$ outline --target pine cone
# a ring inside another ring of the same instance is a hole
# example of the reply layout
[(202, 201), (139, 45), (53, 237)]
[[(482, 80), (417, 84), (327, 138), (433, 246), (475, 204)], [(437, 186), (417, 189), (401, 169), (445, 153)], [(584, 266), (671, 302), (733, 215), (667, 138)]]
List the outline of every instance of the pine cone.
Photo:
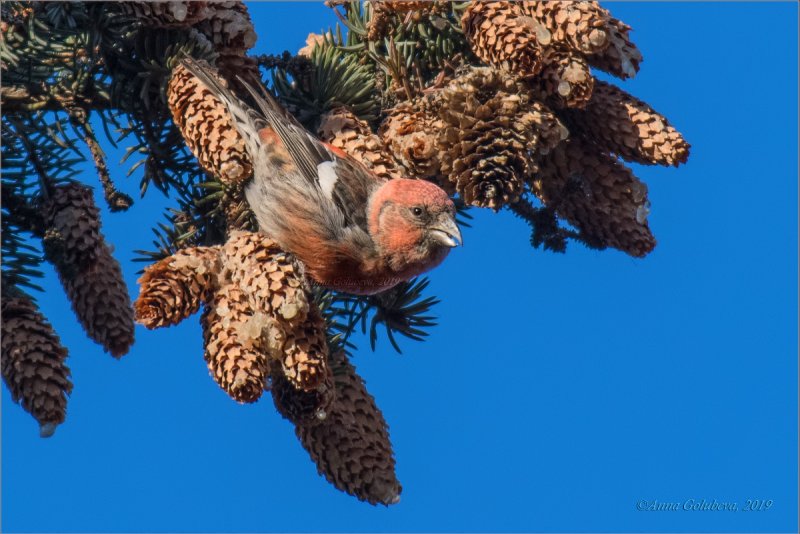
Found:
[(366, 40), (371, 42), (382, 41), (390, 28), (392, 16), (390, 10), (380, 9), (380, 2), (373, 2), (375, 8), (372, 13), (367, 26)]
[(2, 295), (2, 374), (13, 400), (17, 402), (40, 423), (40, 436), (47, 437), (52, 435), (56, 427), (64, 421), (66, 416), (67, 395), (72, 391), (69, 368), (64, 364), (68, 352), (61, 344), (58, 336), (30, 298), (20, 293), (14, 296)]
[(643, 59), (642, 55), (636, 46), (630, 40), (629, 36), (631, 27), (612, 17), (607, 23), (606, 30), (609, 37), (609, 45), (601, 52), (585, 56), (591, 66), (609, 73), (621, 79), (631, 78), (635, 76)]
[(225, 268), (232, 281), (245, 292), (251, 309), (273, 316), (277, 321), (285, 324), (287, 328), (304, 322), (309, 310), (309, 301), (301, 268), (291, 256), (282, 251), (274, 241), (260, 233), (240, 231), (230, 232), (228, 240), (223, 248)]
[(323, 382), (315, 389), (307, 391), (296, 388), (294, 384), (286, 378), (281, 364), (273, 360), (271, 364), (271, 391), (274, 403), (279, 413), (294, 424), (301, 426), (312, 426), (318, 424), (327, 418), (334, 401), (336, 393), (333, 374), (330, 366), (326, 366), (326, 372)]
[(549, 54), (539, 77), (536, 82), (543, 92), (543, 99), (557, 108), (582, 108), (586, 106), (592, 95), (595, 80), (586, 61), (582, 57), (566, 51), (556, 50)]
[(532, 189), (548, 207), (555, 209), (557, 213), (580, 231), (587, 244), (600, 248), (611, 246), (636, 257), (643, 257), (654, 248), (656, 243), (647, 223), (649, 204), (647, 197), (647, 187), (634, 176), (631, 171), (612, 157), (599, 151), (591, 145), (577, 138), (570, 138), (540, 160), (540, 170), (532, 184)]
[(264, 341), (265, 350), (281, 361), (287, 378), (298, 388), (308, 391), (315, 389), (325, 377), (327, 346), (324, 321), (316, 308), (310, 301), (301, 269), (292, 257), (280, 250), (275, 242), (261, 234), (250, 232), (232, 232), (223, 249), (226, 255), (225, 268), (231, 279), (246, 295), (250, 309), (265, 315), (271, 326)]
[(395, 463), (387, 425), (373, 398), (366, 390), (363, 382), (342, 352), (331, 356), (331, 365), (334, 369), (334, 378), (336, 386), (336, 398), (326, 419), (313, 426), (296, 425), (296, 434), (318, 468), (318, 472), (337, 488), (372, 504), (382, 503), (386, 505), (398, 503), (402, 488), (395, 476)]
[(235, 128), (226, 108), (205, 86), (183, 67), (179, 64), (174, 70), (167, 88), (168, 104), (175, 122), (192, 152), (197, 158), (201, 166), (225, 183), (232, 183), (247, 180), (252, 176), (252, 165), (243, 140)]
[(257, 40), (257, 36), (246, 5), (241, 1), (217, 1), (209, 4), (210, 13), (195, 27), (208, 37), (218, 52), (228, 51), (230, 52), (237, 51), (243, 56), (245, 50), (252, 48)]
[(202, 302), (208, 301), (217, 284), (217, 277), (221, 269), (220, 254), (220, 247), (194, 247), (184, 249), (146, 268), (144, 274), (139, 278), (140, 294), (135, 304), (136, 320), (150, 329), (176, 324), (198, 311)]
[(99, 209), (95, 206), (92, 189), (78, 183), (54, 187), (51, 197), (44, 207), (46, 224), (44, 243), (48, 259), (57, 266), (61, 272), (70, 275), (95, 260), (101, 247), (102, 237), (100, 231)]
[(378, 136), (374, 134), (368, 124), (357, 117), (345, 107), (340, 107), (334, 109), (322, 116), (318, 132), (319, 137), (324, 141), (342, 150), (359, 161), (379, 177), (390, 179), (403, 177), (403, 172), (386, 150)]
[(130, 299), (119, 262), (114, 258), (108, 245), (103, 242), (98, 249), (95, 261), (79, 270), (72, 276), (59, 275), (76, 316), (89, 337), (100, 344), (117, 359), (127, 353), (134, 340), (134, 317)]
[(434, 2), (433, 0), (370, 0), (376, 10), (381, 10), (396, 14), (404, 14), (410, 12), (424, 12), (433, 6)]
[(136, 18), (146, 27), (159, 28), (182, 28), (189, 27), (206, 18), (212, 13), (207, 1), (182, 0), (184, 1), (153, 2), (149, 1), (127, 1), (118, 3), (123, 12)]
[(239, 76), (252, 86), (256, 86), (261, 83), (261, 75), (256, 58), (245, 55), (244, 51), (223, 51), (218, 56), (216, 60), (216, 65), (220, 74), (225, 80), (230, 81), (240, 94), (249, 94), (244, 86), (238, 80)]
[(205, 350), (204, 356), (212, 376), (221, 388), (232, 398), (238, 402), (251, 403), (259, 399), (265, 387), (268, 374), (268, 359), (261, 340), (264, 329), (269, 327), (269, 319), (264, 313), (255, 311), (250, 307), (246, 296), (234, 283), (222, 282), (207, 304), (201, 318)]
[(566, 131), (555, 116), (542, 104), (531, 99), (528, 89), (513, 79), (490, 68), (474, 68), (471, 72), (454, 80), (439, 94), (441, 115), (446, 127), (441, 139), (444, 162), (441, 171), (447, 173), (465, 202), (472, 205), (497, 209), (516, 200), (523, 191), (525, 180), (536, 171), (535, 155), (550, 150), (557, 142), (566, 137)]
[(408, 177), (431, 178), (439, 174), (441, 164), (439, 156), (439, 134), (444, 129), (444, 124), (425, 99), (417, 99), (412, 102), (404, 102), (391, 109), (379, 129), (379, 134), (384, 144), (405, 169), (409, 170)]
[(313, 50), (318, 46), (321, 46), (325, 43), (326, 37), (325, 35), (311, 32), (308, 35), (305, 42), (305, 46), (299, 49), (296, 55), (307, 59), (311, 59)]
[(46, 228), (43, 241), (48, 259), (55, 267), (78, 319), (89, 337), (101, 344), (116, 358), (126, 353), (133, 342), (134, 331), (133, 316), (130, 300), (119, 263), (114, 258), (100, 231), (99, 211), (93, 201), (91, 189), (81, 184), (73, 183), (53, 188), (52, 196), (44, 206)]
[(671, 126), (665, 117), (657, 113), (647, 104), (613, 85), (598, 80), (593, 95), (586, 108), (580, 111), (569, 111), (565, 114), (570, 130), (584, 137), (602, 150), (612, 152), (629, 161), (645, 164), (678, 165), (688, 160), (690, 146), (678, 132)]
[(539, 73), (542, 67), (542, 59), (545, 52), (544, 47), (549, 44), (551, 37), (546, 28), (524, 13), (520, 4), (514, 2), (500, 1), (493, 2), (475, 1), (469, 4), (461, 20), (461, 25), (473, 51), (483, 61), (491, 65), (502, 68), (522, 77), (532, 77)]
[(296, 325), (290, 329), (286, 329), (286, 339), (283, 349), (283, 355), (281, 361), (285, 376), (296, 388), (306, 391), (311, 391), (317, 388), (324, 382), (327, 371), (327, 359), (328, 349), (326, 333), (326, 324), (316, 305), (312, 304), (305, 321)]
[(578, 53), (588, 54), (602, 52), (609, 44), (608, 33), (606, 29), (606, 24), (611, 15), (595, 1), (534, 0), (527, 0), (522, 2), (520, 7), (549, 31), (552, 37), (552, 44), (561, 47), (567, 47)]

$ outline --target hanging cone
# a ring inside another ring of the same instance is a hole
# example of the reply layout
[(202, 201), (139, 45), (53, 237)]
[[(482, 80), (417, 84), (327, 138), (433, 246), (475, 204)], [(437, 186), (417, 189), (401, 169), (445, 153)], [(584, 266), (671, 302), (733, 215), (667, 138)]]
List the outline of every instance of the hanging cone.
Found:
[(403, 173), (391, 156), (387, 152), (379, 137), (374, 134), (367, 123), (359, 119), (345, 107), (340, 107), (334, 109), (322, 116), (318, 134), (321, 139), (358, 160), (379, 177), (390, 179), (403, 177)]
[(58, 265), (59, 270), (67, 274), (72, 274), (96, 259), (102, 240), (100, 229), (99, 209), (95, 206), (92, 189), (77, 182), (53, 188), (51, 197), (44, 207), (46, 224), (45, 247), (49, 261)]
[(286, 331), (286, 337), (281, 362), (285, 376), (296, 388), (306, 391), (311, 391), (317, 388), (324, 382), (327, 371), (327, 358), (328, 350), (326, 334), (326, 324), (316, 305), (312, 304), (305, 321)]
[(59, 275), (76, 316), (89, 337), (100, 344), (113, 356), (118, 358), (127, 353), (134, 340), (134, 320), (132, 307), (119, 262), (112, 255), (108, 245), (104, 243), (98, 248), (96, 261), (80, 270), (72, 277)]
[(143, 275), (139, 279), (140, 295), (134, 304), (136, 319), (139, 323), (150, 329), (176, 324), (198, 311), (201, 304), (209, 299), (217, 284), (217, 277), (221, 269), (220, 254), (220, 247), (194, 247), (184, 249), (146, 268)]
[(206, 18), (211, 14), (211, 10), (208, 6), (209, 2), (203, 1), (185, 0), (181, 1), (155, 2), (149, 1), (127, 1), (118, 3), (124, 13), (134, 17), (146, 27), (155, 28), (182, 28), (189, 27)]
[(630, 170), (609, 155), (600, 152), (591, 145), (576, 138), (570, 138), (540, 160), (540, 170), (532, 183), (532, 189), (548, 207), (555, 209), (558, 214), (578, 229), (588, 244), (600, 248), (611, 246), (636, 257), (643, 257), (654, 248), (656, 243), (647, 223), (649, 208), (646, 185), (639, 181)]
[(611, 74), (621, 79), (633, 78), (638, 73), (643, 57), (636, 45), (631, 42), (629, 36), (631, 28), (617, 19), (611, 18), (608, 22), (606, 28), (609, 38), (609, 46), (600, 52), (586, 56), (588, 63), (593, 67)]
[(410, 12), (424, 12), (433, 6), (435, 2), (432, 0), (370, 0), (376, 10), (384, 11), (395, 14), (404, 14)]
[(548, 151), (567, 134), (566, 130), (552, 113), (542, 104), (531, 99), (528, 89), (500, 72), (489, 68), (473, 68), (471, 72), (456, 79), (438, 94), (441, 116), (446, 126), (441, 140), (444, 162), (442, 171), (447, 174), (466, 203), (476, 206), (498, 209), (504, 205), (515, 201), (523, 191), (525, 180), (536, 171), (535, 155)]
[(99, 211), (94, 204), (91, 190), (82, 184), (73, 183), (53, 188), (50, 198), (43, 207), (46, 227), (43, 242), (47, 258), (55, 267), (78, 319), (89, 337), (99, 343), (116, 358), (126, 354), (133, 341), (134, 333), (133, 315), (130, 300), (119, 263), (114, 258), (100, 231)]
[(372, 504), (394, 504), (398, 502), (402, 488), (396, 478), (394, 457), (386, 423), (372, 396), (366, 390), (363, 382), (342, 352), (330, 356), (336, 387), (336, 398), (326, 419), (313, 426), (296, 425), (296, 432), (303, 446), (317, 465), (318, 472), (337, 488)]
[(584, 137), (602, 150), (612, 152), (629, 161), (645, 164), (678, 165), (688, 160), (690, 146), (678, 132), (671, 126), (665, 117), (654, 111), (650, 106), (615, 86), (598, 80), (593, 96), (583, 111), (570, 111), (565, 115), (571, 130)]
[(225, 268), (232, 281), (243, 290), (247, 297), (251, 309), (273, 316), (278, 321), (285, 324), (287, 328), (305, 321), (309, 308), (309, 301), (301, 268), (290, 255), (282, 251), (274, 241), (260, 233), (241, 231), (230, 232), (228, 240), (223, 247)]
[(242, 78), (252, 87), (257, 87), (261, 83), (261, 76), (257, 60), (253, 57), (247, 56), (244, 51), (235, 50), (221, 52), (217, 58), (216, 62), (220, 75), (232, 84), (235, 89), (241, 94), (249, 94), (238, 78)]
[(594, 78), (587, 63), (582, 57), (566, 51), (557, 50), (549, 54), (537, 82), (543, 94), (544, 99), (550, 104), (557, 108), (582, 108), (586, 106), (592, 95), (594, 84)]
[(322, 46), (325, 42), (325, 37), (324, 35), (311, 32), (308, 35), (305, 42), (305, 46), (299, 49), (296, 55), (307, 58), (307, 59), (311, 59), (313, 50), (318, 46)]
[(268, 358), (262, 345), (261, 338), (264, 329), (269, 328), (269, 318), (263, 313), (253, 311), (242, 291), (231, 282), (221, 282), (221, 286), (215, 292), (206, 306), (201, 318), (205, 350), (204, 356), (211, 375), (222, 389), (235, 401), (243, 403), (252, 403), (259, 399), (265, 387), (268, 374)]
[(243, 1), (215, 1), (208, 4), (209, 14), (195, 27), (208, 37), (216, 50), (221, 53), (225, 51), (240, 51), (240, 55), (254, 46), (257, 39), (256, 33), (247, 8)]
[(231, 279), (244, 293), (250, 309), (263, 314), (269, 319), (271, 326), (264, 340), (266, 350), (275, 358), (281, 361), (286, 377), (299, 389), (310, 391), (319, 386), (325, 376), (327, 347), (324, 322), (316, 307), (310, 301), (300, 266), (287, 254), (280, 250), (275, 242), (261, 234), (252, 232), (232, 232), (224, 247), (226, 272)]
[(167, 90), (168, 105), (172, 113), (174, 122), (181, 132), (187, 144), (202, 167), (225, 183), (233, 183), (249, 179), (252, 175), (252, 165), (243, 140), (236, 130), (224, 105), (198, 80), (180, 64), (173, 71)]
[(520, 4), (522, 11), (528, 14), (549, 31), (552, 38), (552, 44), (559, 48), (566, 47), (578, 53), (587, 54), (602, 52), (609, 44), (608, 33), (606, 29), (606, 23), (610, 17), (610, 13), (594, 1), (565, 1), (561, 0), (533, 1), (527, 0)]
[(391, 109), (378, 130), (383, 143), (401, 165), (408, 170), (407, 177), (430, 178), (437, 176), (440, 170), (441, 164), (439, 156), (439, 135), (445, 126), (426, 99), (417, 99), (413, 102), (404, 102)]
[(18, 291), (14, 296), (2, 294), (2, 360), (2, 375), (14, 401), (19, 403), (40, 423), (40, 436), (50, 437), (57, 426), (65, 420), (66, 414), (67, 396), (73, 387), (69, 378), (70, 372), (65, 363), (67, 351), (61, 344), (58, 336), (30, 298)]
[(251, 231), (258, 231), (258, 224), (256, 218), (245, 197), (245, 191), (246, 183), (238, 182), (225, 188), (223, 196), (220, 200), (220, 207), (225, 216), (225, 226), (230, 231), (238, 230)]
[(382, 41), (385, 37), (390, 27), (392, 16), (391, 18), (392, 13), (389, 11), (384, 9), (380, 9), (380, 3), (374, 3), (375, 9), (373, 9), (371, 16), (367, 25), (367, 30), (366, 37), (369, 42)]
[(461, 20), (461, 25), (474, 53), (485, 63), (502, 68), (522, 77), (533, 77), (541, 71), (544, 49), (551, 41), (550, 32), (531, 17), (524, 13), (520, 4), (514, 2), (500, 1), (495, 2), (475, 1), (468, 5)]
[(326, 373), (323, 381), (315, 390), (305, 391), (296, 388), (294, 384), (286, 378), (282, 366), (279, 362), (273, 361), (271, 365), (271, 391), (274, 403), (279, 413), (294, 424), (302, 426), (312, 426), (318, 424), (327, 418), (335, 398), (335, 389), (333, 373), (330, 367), (326, 367)]

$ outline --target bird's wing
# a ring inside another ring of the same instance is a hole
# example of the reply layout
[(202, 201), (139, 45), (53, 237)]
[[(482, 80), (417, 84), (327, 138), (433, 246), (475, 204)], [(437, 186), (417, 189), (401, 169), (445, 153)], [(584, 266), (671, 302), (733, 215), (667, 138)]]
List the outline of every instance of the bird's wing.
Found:
[[(248, 90), (261, 113), (257, 112), (244, 103), (228, 89), (220, 84), (210, 69), (191, 59), (183, 59), (184, 66), (221, 98), (234, 119), (234, 123), (243, 123), (255, 128), (256, 132), (266, 127), (274, 131), (304, 178), (312, 186), (322, 191), (324, 197), (332, 203), (331, 207), (339, 211), (346, 225), (355, 225), (367, 231), (366, 211), (370, 193), (382, 182), (357, 161), (339, 150), (323, 143), (310, 134), (292, 115), (285, 111), (270, 93), (260, 86), (258, 91), (240, 77), (239, 82)], [(237, 124), (237, 129), (247, 142), (250, 153), (255, 156), (259, 150), (259, 141), (250, 139)]]

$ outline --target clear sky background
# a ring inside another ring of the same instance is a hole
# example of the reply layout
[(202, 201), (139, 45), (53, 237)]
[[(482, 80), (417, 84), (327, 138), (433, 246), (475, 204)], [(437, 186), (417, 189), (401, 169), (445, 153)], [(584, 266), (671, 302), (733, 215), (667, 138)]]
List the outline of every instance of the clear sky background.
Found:
[[(621, 85), (665, 114), (693, 145), (689, 164), (679, 169), (636, 167), (650, 189), (651, 225), (660, 243), (651, 255), (640, 261), (615, 251), (596, 252), (573, 243), (565, 256), (531, 249), (528, 226), (509, 214), (474, 210), (474, 226), (465, 230), (465, 244), (431, 275), (440, 322), (426, 343), (404, 342), (401, 357), (382, 339), (375, 354), (364, 344), (353, 360), (389, 421), (403, 493), (401, 503), (388, 509), (358, 502), (324, 481), (268, 397), (249, 407), (235, 404), (207, 375), (197, 317), (170, 329), (151, 332), (137, 326), (137, 342), (129, 355), (116, 362), (83, 335), (55, 278), (49, 273), (40, 303), (69, 350), (74, 386), (66, 422), (51, 439), (39, 439), (36, 422), (2, 393), (2, 526), (5, 531), (679, 531), (797, 531), (797, 6), (792, 3), (612, 3), (611, 12), (631, 25), (645, 59), (638, 77)], [(259, 36), (256, 53), (297, 50), (308, 34), (335, 23), (334, 15), (320, 4), (269, 4), (250, 5)], [(132, 250), (150, 247), (152, 226), (168, 203), (155, 190), (126, 214), (103, 213), (105, 231), (123, 265), (132, 296), (138, 294)], [(682, 503), (690, 499), (712, 501), (773, 500), (771, 509), (758, 512), (640, 512), (635, 507), (640, 500)], [(116, 170), (121, 189), (135, 195), (139, 180), (125, 180), (122, 166)], [(94, 172), (87, 169), (85, 181), (95, 184)]]

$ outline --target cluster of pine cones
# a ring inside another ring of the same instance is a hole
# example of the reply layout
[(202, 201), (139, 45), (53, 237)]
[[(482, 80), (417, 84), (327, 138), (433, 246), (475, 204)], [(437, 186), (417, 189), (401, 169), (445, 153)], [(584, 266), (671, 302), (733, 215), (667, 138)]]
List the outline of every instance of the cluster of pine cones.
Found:
[[(470, 205), (497, 210), (504, 207), (534, 217), (527, 195), (537, 196), (546, 208), (572, 225), (587, 245), (614, 247), (634, 256), (645, 256), (656, 244), (647, 222), (647, 189), (618, 158), (645, 164), (678, 165), (688, 158), (689, 145), (664, 117), (618, 87), (595, 79), (591, 67), (624, 79), (635, 75), (643, 58), (630, 39), (630, 29), (595, 2), (527, 1), (519, 2), (473, 2), (464, 9), (461, 25), (472, 50), (484, 66), (466, 65), (444, 76), (421, 95), (408, 97), (386, 112), (376, 129), (343, 106), (323, 114), (316, 134), (359, 160), (379, 176), (431, 179)], [(296, 433), (321, 472), (335, 486), (370, 503), (395, 503), (401, 491), (385, 420), (343, 352), (330, 352), (326, 325), (300, 265), (268, 237), (233, 224), (224, 245), (185, 248), (147, 268), (140, 280), (140, 294), (134, 306), (136, 320), (150, 329), (172, 325), (201, 310), (206, 361), (213, 379), (235, 402), (255, 402), (268, 390), (278, 411), (295, 425)], [(133, 342), (132, 314), (119, 270), (99, 232), (97, 212), (85, 187), (69, 186), (56, 191), (46, 209), (45, 245), (85, 330), (117, 357)], [(30, 298), (22, 294), (3, 295), (3, 375), (13, 394), (39, 420), (45, 433), (64, 420), (66, 396), (71, 389), (64, 348)], [(223, 105), (181, 66), (176, 67), (165, 93), (173, 118), (202, 167), (227, 186), (242, 185), (252, 174), (252, 163)], [(256, 40), (252, 24), (242, 2), (124, 2), (126, 11), (153, 27), (196, 27), (214, 43), (220, 75), (235, 84), (235, 74), (259, 80), (258, 67), (246, 53)], [(377, 14), (425, 12), (431, 3), (384, 0), (375, 4)]]
[(394, 475), (394, 461), (385, 421), (355, 370), (341, 351), (330, 355), (326, 333), (327, 325), (314, 301), (300, 265), (263, 234), (245, 231), (232, 231), (225, 245), (186, 248), (147, 268), (140, 280), (140, 294), (135, 304), (136, 319), (148, 328), (170, 326), (204, 308), (200, 318), (203, 331), (206, 361), (212, 377), (232, 399), (244, 403), (256, 402), (265, 390), (270, 390), (277, 410), (295, 425), (297, 435), (324, 475), (338, 487), (368, 502), (390, 504), (398, 500), (401, 488)]
[[(74, 183), (53, 187), (43, 204), (37, 207), (41, 227), (37, 233), (41, 236), (47, 258), (54, 266), (78, 320), (89, 337), (103, 346), (105, 350), (117, 358), (127, 353), (134, 340), (133, 310), (119, 263), (113, 256), (101, 232), (99, 211), (94, 202), (92, 190), (85, 186)], [(65, 421), (67, 397), (72, 388), (69, 370), (65, 363), (68, 351), (61, 344), (58, 336), (30, 296), (15, 288), (4, 287), (2, 297), (2, 374), (13, 398), (39, 422), (41, 436), (46, 437), (52, 435), (57, 425)]]
[[(630, 29), (594, 2), (473, 2), (466, 8), (460, 23), (474, 53), (487, 66), (468, 66), (416, 97), (387, 110), (377, 130), (343, 106), (322, 115), (316, 133), (322, 139), (354, 156), (382, 178), (413, 177), (435, 181), (470, 205), (495, 209), (507, 206), (525, 213), (521, 200), (528, 192), (579, 230), (584, 242), (599, 247), (612, 246), (637, 257), (647, 254), (656, 244), (647, 224), (647, 188), (616, 157), (641, 163), (677, 165), (688, 158), (688, 145), (660, 114), (617, 87), (594, 79), (590, 66), (623, 78), (635, 75), (642, 57), (629, 38)], [(254, 402), (265, 388), (270, 389), (278, 411), (294, 423), (298, 435), (320, 470), (335, 486), (370, 502), (395, 503), (401, 489), (394, 475), (394, 461), (384, 419), (343, 354), (328, 355), (324, 325), (298, 265), (267, 237), (246, 231), (233, 231), (224, 246), (185, 249), (149, 268), (141, 280), (141, 294), (136, 304), (137, 318), (149, 328), (172, 324), (205, 307), (202, 317), (208, 366), (217, 383), (238, 402)], [(166, 91), (174, 119), (201, 165), (226, 185), (242, 184), (252, 176), (252, 163), (223, 105), (186, 70), (178, 65)], [(376, 14), (422, 12), (433, 4), (384, 0), (375, 4)], [(321, 46), (323, 39), (311, 35), (308, 47)]]
[(594, 78), (591, 67), (624, 79), (636, 75), (642, 56), (630, 39), (630, 28), (594, 2), (524, 1), (520, 2), (471, 2), (460, 22), (474, 54), (488, 66), (469, 68), (437, 90), (394, 108), (378, 131), (388, 150), (411, 175), (433, 179), (455, 191), (470, 205), (497, 209), (506, 206), (519, 213), (525, 211), (519, 200), (529, 193), (577, 229), (584, 242), (597, 248), (614, 247), (639, 258), (652, 250), (656, 243), (647, 223), (649, 208), (646, 188), (618, 158), (643, 164), (678, 165), (688, 160), (689, 145), (667, 120), (645, 103), (613, 85)]

